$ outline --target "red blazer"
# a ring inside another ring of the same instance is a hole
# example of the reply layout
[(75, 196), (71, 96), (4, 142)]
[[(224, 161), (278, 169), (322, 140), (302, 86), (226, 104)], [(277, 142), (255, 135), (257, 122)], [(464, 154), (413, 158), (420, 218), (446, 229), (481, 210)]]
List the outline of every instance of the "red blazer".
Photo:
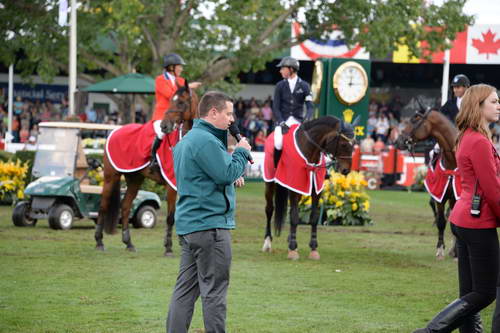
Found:
[[(478, 132), (468, 129), (464, 134), (459, 145), (456, 156), (459, 172), (461, 176), (462, 192), (461, 196), (454, 207), (449, 218), (452, 223), (458, 226), (466, 228), (478, 229), (495, 228), (500, 226), (500, 157), (491, 142), (483, 135)], [(477, 192), (481, 197), (481, 212), (480, 217), (475, 217), (471, 216), (470, 212), (473, 193), (476, 180), (478, 180)]]
[(177, 86), (181, 86), (185, 85), (185, 80), (181, 77), (176, 77), (176, 84), (173, 84), (171, 80), (165, 78), (165, 74), (161, 74), (156, 77), (155, 82), (155, 99), (156, 97), (155, 109), (152, 120), (162, 120), (165, 111), (168, 110), (171, 99), (177, 90)]

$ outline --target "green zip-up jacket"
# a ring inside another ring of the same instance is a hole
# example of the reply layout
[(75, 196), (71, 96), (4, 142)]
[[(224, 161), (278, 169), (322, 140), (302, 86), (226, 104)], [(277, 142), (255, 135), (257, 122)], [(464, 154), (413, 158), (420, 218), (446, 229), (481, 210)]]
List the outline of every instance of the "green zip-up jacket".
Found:
[(216, 228), (229, 229), (235, 229), (234, 211), (235, 207), (235, 195), (234, 182), (243, 175), (249, 156), (249, 152), (241, 147), (236, 148), (232, 155), (227, 152), (227, 130), (218, 129), (203, 119), (195, 119), (193, 127), (174, 148), (174, 169), (176, 178), (178, 197), (176, 206), (175, 219), (176, 231), (179, 236), (199, 231)]

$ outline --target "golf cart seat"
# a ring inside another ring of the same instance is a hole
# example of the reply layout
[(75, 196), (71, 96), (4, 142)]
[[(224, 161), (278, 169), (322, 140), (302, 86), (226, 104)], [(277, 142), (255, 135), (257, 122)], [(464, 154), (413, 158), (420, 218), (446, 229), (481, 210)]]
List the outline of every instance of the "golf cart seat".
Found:
[(80, 189), (82, 193), (99, 194), (103, 193), (102, 192), (103, 187), (101, 186), (96, 185), (80, 184)]

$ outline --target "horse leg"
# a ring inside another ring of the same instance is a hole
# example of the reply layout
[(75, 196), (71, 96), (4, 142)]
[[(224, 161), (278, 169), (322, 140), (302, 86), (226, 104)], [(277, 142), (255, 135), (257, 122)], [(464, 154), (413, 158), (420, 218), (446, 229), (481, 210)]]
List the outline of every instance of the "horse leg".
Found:
[(446, 203), (442, 202), (441, 203), (437, 203), (437, 212), (436, 223), (438, 230), (438, 240), (437, 245), (436, 258), (440, 260), (444, 259), (445, 253), (444, 232), (445, 232), (446, 224), (446, 219), (444, 210), (445, 208), (445, 204)]
[(144, 179), (142, 175), (138, 173), (132, 173), (125, 176), (127, 184), (127, 189), (124, 197), (122, 201), (122, 205), (121, 209), (122, 215), (121, 214), (122, 228), (122, 242), (126, 245), (126, 249), (131, 252), (137, 252), (131, 240), (129, 225), (129, 217), (132, 203), (135, 198)]
[(271, 223), (274, 210), (274, 198), (275, 182), (266, 182), (266, 186), (265, 193), (266, 204), (265, 211), (267, 220), (266, 225), (265, 238), (264, 243), (262, 249), (263, 252), (272, 252), (272, 238)]
[(311, 237), (309, 245), (311, 250), (309, 257), (309, 259), (316, 260), (320, 260), (320, 255), (317, 249), (318, 245), (317, 238), (317, 227), (319, 216), (318, 201), (319, 203), (319, 195), (314, 192), (313, 190), (312, 201), (310, 218), (311, 230)]
[(429, 204), (433, 212), (434, 217), (435, 219), (437, 218), (436, 201), (432, 198), (434, 197), (430, 197)]
[[(112, 225), (114, 221), (106, 221), (106, 219), (113, 219), (117, 218), (119, 207), (119, 200), (120, 174), (106, 167), (106, 157), (105, 160), (105, 165), (104, 182), (98, 215), (97, 222), (95, 229), (96, 250), (102, 251), (106, 250), (103, 243), (103, 231), (105, 223)], [(116, 195), (116, 189), (118, 189), (118, 197), (114, 198)]]
[(289, 246), (288, 251), (288, 259), (295, 260), (299, 260), (299, 254), (297, 248), (298, 246), (296, 238), (296, 233), (299, 220), (298, 205), (300, 195), (294, 192), (290, 192), (290, 233), (288, 239)]
[(164, 241), (164, 245), (165, 249), (164, 256), (169, 257), (173, 257), (172, 242), (172, 233), (174, 222), (174, 218), (176, 206), (176, 200), (177, 192), (169, 185), (167, 185), (167, 215), (165, 235)]

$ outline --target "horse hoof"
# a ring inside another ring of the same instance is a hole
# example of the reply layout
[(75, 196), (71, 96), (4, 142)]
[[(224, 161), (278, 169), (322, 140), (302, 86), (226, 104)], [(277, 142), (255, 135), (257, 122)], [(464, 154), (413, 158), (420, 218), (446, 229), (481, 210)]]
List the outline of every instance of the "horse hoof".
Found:
[(97, 251), (105, 251), (105, 249), (103, 245), (97, 245), (96, 248)]
[(173, 252), (171, 251), (165, 251), (164, 256), (166, 257), (173, 258), (174, 256)]
[(272, 252), (271, 241), (269, 237), (266, 237), (266, 238), (263, 245), (262, 250), (262, 252), (270, 252), (268, 253)]
[(129, 246), (131, 247), (127, 247), (126, 250), (130, 252), (137, 252), (136, 248), (133, 246)]
[(444, 259), (445, 255), (445, 251), (444, 248), (440, 247), (441, 248), (437, 248), (436, 257), (439, 261), (440, 260)]
[(291, 260), (298, 260), (299, 258), (299, 254), (297, 250), (289, 250), (288, 252), (288, 256), (287, 258)]
[(309, 259), (314, 260), (320, 260), (320, 255), (318, 251), (314, 250), (312, 251), (311, 251), (309, 255)]

